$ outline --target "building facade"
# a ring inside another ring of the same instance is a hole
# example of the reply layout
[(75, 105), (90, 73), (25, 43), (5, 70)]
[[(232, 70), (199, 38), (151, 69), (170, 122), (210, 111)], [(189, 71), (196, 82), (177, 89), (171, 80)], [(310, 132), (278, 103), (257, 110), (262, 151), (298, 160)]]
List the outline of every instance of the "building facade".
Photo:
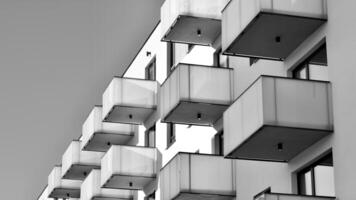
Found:
[(103, 95), (102, 105), (94, 106), (83, 126), (79, 139), (72, 141), (62, 158), (62, 164), (54, 167), (48, 178), (47, 185), (38, 200), (59, 199), (102, 200), (115, 199), (145, 199), (172, 200), (201, 199), (224, 200), (232, 199), (253, 200), (322, 200), (330, 199), (351, 200), (355, 199), (356, 174), (354, 170), (354, 162), (356, 136), (353, 132), (356, 115), (356, 95), (353, 91), (356, 84), (356, 60), (352, 58), (356, 50), (356, 31), (354, 27), (356, 2), (348, 0), (166, 0), (161, 9), (161, 19), (123, 75), (112, 79)]

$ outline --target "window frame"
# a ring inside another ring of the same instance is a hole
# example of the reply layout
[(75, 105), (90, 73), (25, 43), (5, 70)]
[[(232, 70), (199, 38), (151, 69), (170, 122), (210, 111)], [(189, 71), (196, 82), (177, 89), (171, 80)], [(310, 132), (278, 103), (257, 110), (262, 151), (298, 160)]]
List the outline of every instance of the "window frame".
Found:
[[(321, 196), (316, 194), (316, 190), (315, 173), (315, 168), (318, 166), (322, 166), (321, 164), (323, 160), (329, 156), (332, 158), (333, 158), (333, 154), (332, 151), (329, 151), (322, 156), (314, 162), (304, 168), (298, 172), (297, 173), (297, 186), (298, 194), (301, 195), (307, 195), (309, 194), (304, 194), (303, 191), (302, 187), (303, 175), (304, 175), (309, 172), (311, 173), (311, 184), (312, 196)], [(332, 163), (333, 163), (333, 159), (332, 159)], [(334, 166), (333, 164), (331, 165)]]
[[(145, 79), (147, 80), (151, 80), (155, 81), (156, 79), (156, 68), (157, 70), (156, 63), (156, 56), (154, 56), (149, 63), (145, 68)], [(152, 66), (153, 68), (153, 77), (150, 77), (150, 70)]]

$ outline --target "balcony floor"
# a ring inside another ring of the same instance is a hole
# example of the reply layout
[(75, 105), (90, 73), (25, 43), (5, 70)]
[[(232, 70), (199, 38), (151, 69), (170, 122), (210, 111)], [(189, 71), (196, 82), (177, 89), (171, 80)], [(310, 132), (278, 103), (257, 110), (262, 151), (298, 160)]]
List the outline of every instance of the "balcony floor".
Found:
[[(180, 124), (184, 124), (201, 125), (208, 126), (212, 125), (221, 117), (223, 113), (228, 107), (228, 105), (218, 104), (201, 103), (185, 101), (180, 101), (178, 105), (174, 108), (172, 110), (164, 119), (163, 122), (171, 122)], [(201, 118), (200, 120), (196, 117), (198, 113), (201, 113)]]
[(100, 167), (99, 166), (89, 165), (73, 164), (70, 169), (64, 174), (63, 179), (78, 180), (84, 180), (91, 171), (93, 169), (100, 169)]
[(221, 195), (215, 194), (217, 195), (211, 194), (197, 193), (185, 192), (181, 192), (174, 198), (172, 199), (177, 200), (232, 200), (236, 197), (233, 195)]
[(132, 139), (134, 135), (130, 134), (120, 134), (100, 133), (94, 133), (90, 140), (89, 141), (83, 148), (83, 150), (90, 151), (104, 152), (108, 151), (112, 144), (113, 145), (124, 145), (128, 143), (128, 141)]
[[(311, 18), (271, 13), (261, 12), (251, 21), (245, 29), (230, 45), (224, 53), (228, 55), (242, 56), (263, 58), (270, 59), (283, 60), (307, 38), (322, 25), (326, 21), (325, 19)], [(280, 42), (276, 42), (276, 37), (280, 36)]]
[[(148, 184), (152, 181), (156, 179), (156, 177), (139, 176), (123, 175), (114, 175), (110, 177), (110, 178), (103, 186), (104, 188), (121, 189), (141, 190)], [(132, 184), (132, 186), (130, 186), (130, 181)]]
[[(137, 124), (141, 124), (152, 114), (155, 109), (156, 108), (133, 107), (135, 106), (115, 106), (107, 116), (104, 120), (105, 122), (122, 123)], [(130, 119), (130, 115), (132, 116)]]
[(49, 196), (49, 198), (64, 198), (62, 199), (69, 198), (80, 198), (80, 189), (76, 189), (60, 188), (55, 188), (51, 193)]
[[(274, 126), (264, 125), (257, 131), (240, 145), (225, 157), (232, 158), (254, 160), (262, 160), (269, 161), (286, 162), (288, 161), (307, 148), (324, 137), (330, 134), (332, 132), (327, 130), (308, 129), (288, 127)], [(283, 150), (279, 151), (277, 147), (278, 143), (283, 143)]]
[[(181, 15), (177, 19), (175, 23), (171, 26), (168, 32), (167, 32), (162, 40), (165, 41), (170, 41), (178, 43), (185, 43), (205, 45), (211, 45), (217, 38), (220, 34), (221, 30), (221, 21), (216, 19), (203, 18), (197, 17), (188, 16)], [(201, 36), (198, 37), (197, 30), (201, 30)]]

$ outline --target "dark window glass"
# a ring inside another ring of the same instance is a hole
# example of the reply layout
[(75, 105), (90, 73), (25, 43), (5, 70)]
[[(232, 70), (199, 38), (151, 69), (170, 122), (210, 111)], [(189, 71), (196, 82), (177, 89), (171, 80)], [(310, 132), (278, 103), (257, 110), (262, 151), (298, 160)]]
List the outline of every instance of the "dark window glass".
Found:
[(153, 58), (149, 65), (145, 68), (145, 79), (148, 80), (156, 80), (156, 60), (157, 59)]
[(223, 155), (223, 131), (222, 131), (218, 133), (217, 133), (214, 138), (214, 152), (215, 150), (214, 154), (219, 155)]
[(154, 192), (144, 198), (146, 200), (155, 200), (155, 190)]
[(256, 63), (259, 59), (260, 58), (251, 57), (250, 56), (249, 61), (250, 66), (251, 66)]
[(146, 130), (145, 135), (145, 146), (148, 147), (155, 147), (156, 145), (155, 146), (156, 133), (156, 129), (155, 125), (150, 128)]
[(327, 57), (326, 44), (323, 44), (313, 53), (295, 69), (293, 71), (293, 78), (312, 80), (322, 80), (327, 81), (328, 79), (327, 61)]
[(167, 123), (167, 148), (169, 148), (176, 140), (176, 135), (175, 131), (176, 132), (175, 128), (176, 128), (174, 123)]
[(333, 162), (332, 153), (330, 153), (324, 157), (298, 173), (298, 185), (299, 193), (303, 195), (330, 196), (335, 196), (334, 185), (334, 175)]

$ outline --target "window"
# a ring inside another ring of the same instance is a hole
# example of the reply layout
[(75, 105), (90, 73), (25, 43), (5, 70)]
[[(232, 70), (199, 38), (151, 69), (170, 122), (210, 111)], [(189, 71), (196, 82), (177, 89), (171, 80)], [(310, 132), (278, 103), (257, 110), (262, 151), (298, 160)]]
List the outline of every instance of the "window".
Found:
[(167, 148), (169, 148), (176, 140), (176, 135), (175, 131), (176, 133), (176, 128), (174, 123), (167, 123)]
[(167, 78), (171, 72), (173, 67), (175, 63), (175, 52), (174, 47), (175, 49), (174, 43), (170, 42), (167, 42)]
[(155, 146), (156, 132), (156, 127), (155, 125), (145, 131), (145, 146), (148, 147), (155, 147), (156, 145)]
[(333, 160), (332, 153), (328, 154), (319, 160), (308, 167), (304, 169), (298, 173), (298, 188), (299, 194), (303, 195), (324, 196), (335, 196), (334, 185), (334, 177)]
[(156, 80), (156, 59), (155, 56), (145, 69), (145, 79), (148, 80)]
[(218, 133), (214, 136), (214, 153), (215, 155), (219, 155), (222, 156), (223, 154), (223, 131), (222, 131)]
[(322, 45), (295, 69), (293, 71), (293, 78), (301, 79), (314, 80), (322, 80), (326, 81), (330, 78), (328, 78), (327, 57), (327, 50), (325, 42), (323, 45)]

